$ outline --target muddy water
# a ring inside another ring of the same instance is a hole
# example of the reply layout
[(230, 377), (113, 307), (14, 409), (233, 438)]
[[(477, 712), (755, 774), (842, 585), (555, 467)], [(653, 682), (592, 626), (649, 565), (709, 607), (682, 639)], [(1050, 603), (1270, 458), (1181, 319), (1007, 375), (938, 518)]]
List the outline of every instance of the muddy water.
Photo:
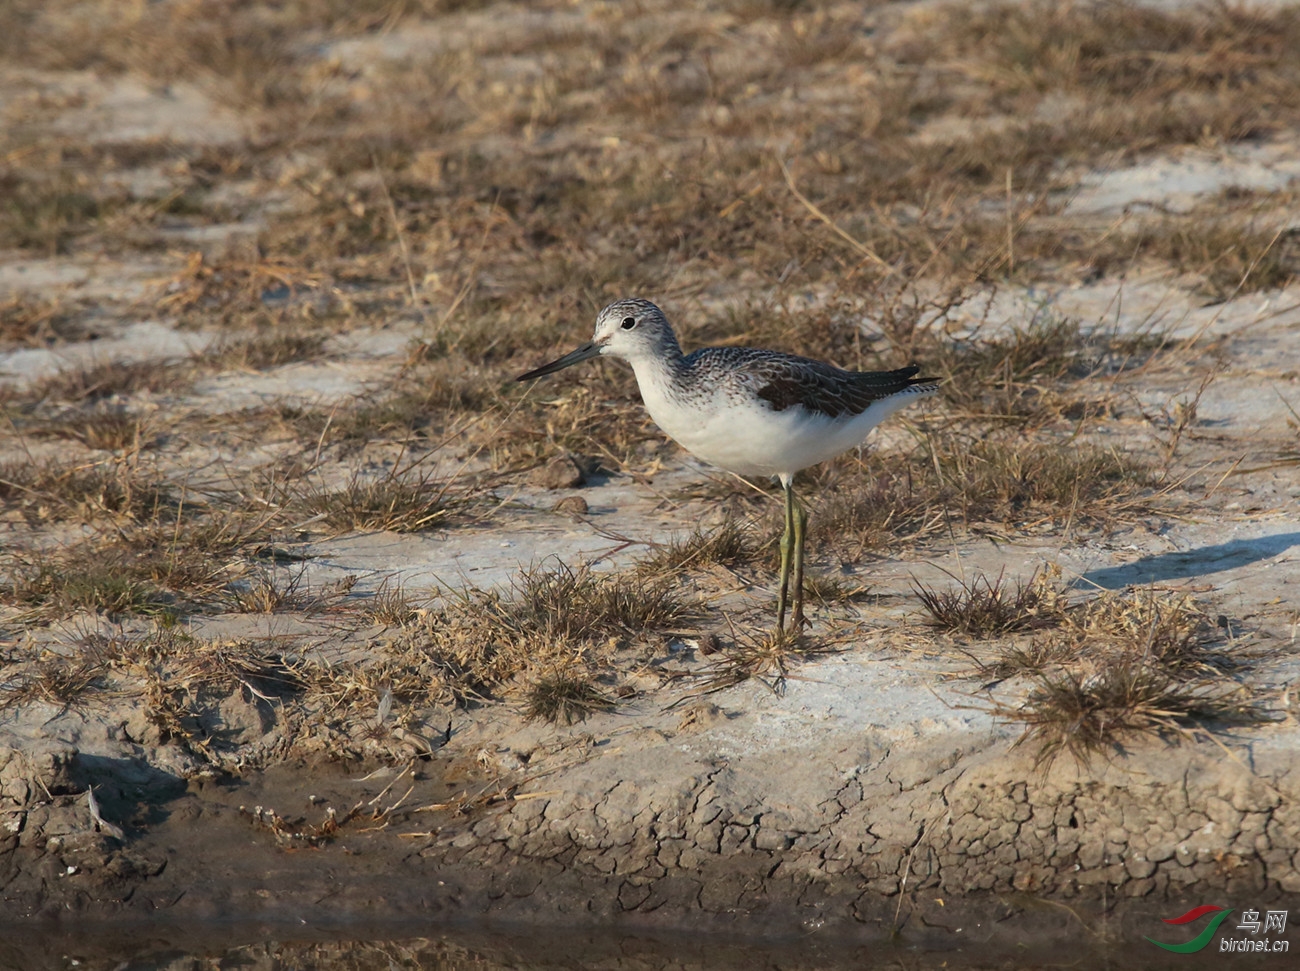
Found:
[[(208, 923), (201, 925), (163, 924), (0, 931), (0, 969), (113, 969), (119, 971), (175, 971), (204, 968), (322, 971), (391, 971), (398, 968), (479, 971), (538, 969), (674, 969), (678, 971), (894, 969), (945, 968), (951, 969), (1144, 968), (1200, 968), (1220, 960), (1213, 947), (1198, 955), (1166, 955), (1128, 928), (1104, 942), (1098, 929), (1078, 926), (1068, 935), (1021, 936), (1003, 929), (971, 928), (972, 934), (938, 937), (924, 929), (851, 942), (811, 933), (796, 939), (702, 935), (697, 933), (657, 934), (489, 926), (423, 927), (404, 925), (322, 928)], [(1284, 966), (1262, 954), (1262, 966)]]

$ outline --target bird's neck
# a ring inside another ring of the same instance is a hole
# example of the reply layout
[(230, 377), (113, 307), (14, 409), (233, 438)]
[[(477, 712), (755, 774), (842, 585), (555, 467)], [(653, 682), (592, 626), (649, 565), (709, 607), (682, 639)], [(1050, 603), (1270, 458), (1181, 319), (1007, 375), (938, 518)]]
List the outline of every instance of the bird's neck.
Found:
[(652, 386), (667, 388), (686, 371), (685, 358), (677, 341), (670, 335), (666, 335), (664, 341), (656, 348), (628, 359), (636, 375), (639, 386), (644, 390)]
[(634, 370), (643, 403), (651, 417), (666, 434), (680, 442), (684, 429), (678, 426), (682, 419), (680, 404), (686, 396), (685, 387), (688, 383), (689, 371), (679, 345), (674, 341), (653, 354), (639, 355), (630, 362)]

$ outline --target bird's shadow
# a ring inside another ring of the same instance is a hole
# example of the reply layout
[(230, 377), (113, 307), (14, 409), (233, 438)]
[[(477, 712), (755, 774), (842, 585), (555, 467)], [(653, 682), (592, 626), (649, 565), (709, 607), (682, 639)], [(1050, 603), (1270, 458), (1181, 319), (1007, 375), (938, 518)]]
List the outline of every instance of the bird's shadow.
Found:
[(1300, 532), (1289, 532), (1152, 555), (1119, 566), (1089, 571), (1074, 581), (1073, 586), (1113, 590), (1131, 586), (1202, 576), (1234, 569), (1270, 558), (1300, 544)]

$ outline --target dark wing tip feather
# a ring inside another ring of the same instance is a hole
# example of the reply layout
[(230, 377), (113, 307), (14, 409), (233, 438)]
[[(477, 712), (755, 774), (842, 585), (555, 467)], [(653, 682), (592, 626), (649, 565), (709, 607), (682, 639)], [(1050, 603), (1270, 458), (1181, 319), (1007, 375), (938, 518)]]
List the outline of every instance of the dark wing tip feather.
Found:
[(921, 370), (918, 365), (913, 364), (900, 369), (894, 373), (906, 378), (908, 387), (921, 386), (936, 386), (941, 383), (943, 379), (938, 377), (914, 377)]
[(767, 402), (777, 412), (796, 405), (831, 417), (860, 414), (876, 402), (914, 389), (916, 393), (927, 393), (937, 386), (936, 379), (914, 377), (921, 368), (913, 365), (891, 371), (875, 372), (844, 371), (823, 363), (804, 359), (788, 359), (779, 365), (768, 369), (756, 391), (757, 396)]

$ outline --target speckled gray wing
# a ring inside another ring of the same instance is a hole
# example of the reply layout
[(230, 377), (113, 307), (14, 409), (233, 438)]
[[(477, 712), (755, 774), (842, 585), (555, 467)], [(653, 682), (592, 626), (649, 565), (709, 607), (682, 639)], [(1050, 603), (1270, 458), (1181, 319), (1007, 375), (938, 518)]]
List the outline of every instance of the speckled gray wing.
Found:
[(708, 372), (742, 382), (752, 394), (765, 401), (777, 412), (796, 406), (831, 417), (861, 414), (873, 403), (913, 388), (918, 392), (929, 391), (937, 379), (914, 377), (920, 369), (914, 365), (891, 371), (879, 372), (846, 371), (819, 361), (776, 352), (741, 348), (709, 348), (691, 355), (697, 362), (692, 370), (703, 378)]

